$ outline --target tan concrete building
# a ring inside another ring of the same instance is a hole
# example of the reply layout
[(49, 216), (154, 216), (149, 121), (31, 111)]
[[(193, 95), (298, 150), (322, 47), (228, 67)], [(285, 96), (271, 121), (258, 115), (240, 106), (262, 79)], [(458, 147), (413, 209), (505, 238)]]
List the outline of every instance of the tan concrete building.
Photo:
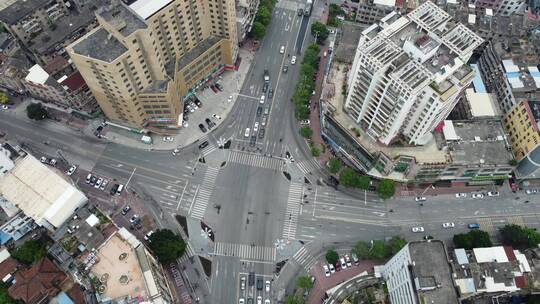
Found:
[(235, 9), (234, 0), (215, 1), (211, 0), (199, 1), (173, 0), (140, 0), (136, 1), (114, 2), (110, 5), (99, 9), (96, 13), (99, 26), (69, 46), (67, 50), (108, 119), (114, 122), (137, 128), (160, 132), (173, 128), (178, 128), (182, 125), (183, 101), (190, 94), (190, 90), (212, 78), (213, 74), (228, 65), (233, 66), (238, 51), (237, 47)]

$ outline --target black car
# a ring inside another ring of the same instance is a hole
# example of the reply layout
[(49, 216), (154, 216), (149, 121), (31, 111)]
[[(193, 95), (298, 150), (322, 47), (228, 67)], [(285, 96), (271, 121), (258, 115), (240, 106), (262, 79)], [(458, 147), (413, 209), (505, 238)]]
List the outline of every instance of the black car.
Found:
[(203, 149), (209, 145), (208, 141), (205, 141), (199, 145), (199, 149)]
[(256, 144), (256, 135), (252, 135), (250, 139), (250, 146), (255, 146)]
[(288, 65), (284, 65), (283, 68), (283, 72), (286, 73), (287, 73), (288, 69)]
[(218, 90), (223, 91), (224, 87), (219, 83), (216, 83), (215, 85)]
[(261, 128), (258, 134), (258, 138), (261, 139), (263, 139), (265, 134), (265, 129), (263, 128)]
[(299, 8), (297, 14), (298, 16), (302, 16), (303, 14), (303, 9)]
[(269, 89), (268, 96), (268, 97), (270, 100), (273, 96), (273, 89)]
[(209, 118), (206, 118), (205, 121), (207, 123), (208, 127), (208, 129), (212, 129), (215, 125), (214, 121), (213, 123)]
[(114, 184), (110, 190), (110, 195), (115, 195), (119, 186), (119, 184)]
[(127, 205), (122, 209), (121, 213), (122, 215), (126, 215), (131, 209), (132, 208), (128, 205)]
[(262, 115), (262, 111), (263, 111), (262, 107), (258, 107), (257, 110), (257, 114), (256, 112), (257, 117), (260, 117)]
[(198, 99), (197, 100), (196, 98), (195, 103), (200, 109), (202, 106), (202, 102)]
[(200, 130), (204, 133), (208, 132), (207, 131), (206, 127), (202, 124), (199, 124), (198, 126)]
[(258, 278), (257, 281), (257, 288), (258, 290), (262, 290), (263, 288), (263, 280), (262, 278)]
[(253, 286), (255, 282), (255, 274), (254, 272), (250, 272), (248, 278), (248, 286)]
[(268, 89), (268, 83), (264, 83), (262, 90), (264, 94), (265, 93), (266, 93)]
[(92, 175), (90, 181), (90, 185), (93, 185), (91, 186), (95, 185), (95, 184), (98, 179), (96, 176)]

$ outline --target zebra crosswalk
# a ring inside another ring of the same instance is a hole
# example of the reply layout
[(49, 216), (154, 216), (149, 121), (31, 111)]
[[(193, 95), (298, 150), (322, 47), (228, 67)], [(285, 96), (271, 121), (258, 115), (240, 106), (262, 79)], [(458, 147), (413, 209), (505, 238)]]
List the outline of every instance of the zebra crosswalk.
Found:
[(282, 170), (283, 165), (284, 163), (282, 159), (277, 158), (273, 158), (254, 154), (235, 151), (231, 151), (229, 155), (229, 162), (242, 164), (248, 166), (264, 168), (274, 170)]
[(525, 224), (522, 216), (512, 216), (507, 218), (507, 223), (509, 224), (513, 224), (521, 226), (526, 226)]
[(220, 242), (216, 242), (215, 245), (214, 255), (227, 256), (238, 257), (242, 259), (253, 261), (257, 261), (274, 262), (276, 259), (276, 248), (272, 247), (256, 246), (245, 244), (237, 244)]
[(184, 255), (178, 259), (178, 263), (183, 263), (188, 262), (189, 258), (195, 255), (195, 253), (190, 243), (188, 242), (186, 247), (186, 251)]
[(218, 168), (207, 167), (203, 181), (198, 190), (195, 202), (190, 210), (190, 217), (201, 220), (204, 216), (207, 206), (212, 194), (212, 190), (214, 186), (219, 170)]
[(307, 174), (314, 171), (322, 167), (317, 163), (317, 161), (313, 159), (307, 159), (297, 162), (296, 164), (298, 168), (302, 173)]
[(299, 210), (303, 192), (303, 188), (302, 184), (296, 183), (291, 183), (289, 187), (286, 212), (284, 222), (282, 236), (285, 240), (295, 239), (298, 219)]
[(495, 235), (496, 234), (496, 230), (495, 226), (494, 226), (491, 218), (480, 218), (479, 217), (478, 222), (480, 226), (480, 229), (487, 232), (491, 235)]
[(303, 246), (293, 255), (293, 259), (299, 264), (304, 267), (305, 270), (309, 272), (311, 268), (316, 261), (316, 258), (309, 254), (305, 246)]
[(205, 136), (198, 141), (201, 143), (208, 142), (208, 144), (205, 148), (201, 149), (200, 153), (202, 156), (206, 156), (217, 149), (217, 146), (210, 140)]

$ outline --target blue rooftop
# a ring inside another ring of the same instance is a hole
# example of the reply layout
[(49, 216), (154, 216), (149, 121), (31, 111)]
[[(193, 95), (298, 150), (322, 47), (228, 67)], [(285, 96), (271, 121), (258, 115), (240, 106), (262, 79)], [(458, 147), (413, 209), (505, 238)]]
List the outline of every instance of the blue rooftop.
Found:
[(471, 64), (471, 67), (473, 67), (475, 71), (475, 76), (473, 80), (473, 83), (476, 93), (487, 93), (483, 80), (482, 80), (480, 71), (477, 64)]

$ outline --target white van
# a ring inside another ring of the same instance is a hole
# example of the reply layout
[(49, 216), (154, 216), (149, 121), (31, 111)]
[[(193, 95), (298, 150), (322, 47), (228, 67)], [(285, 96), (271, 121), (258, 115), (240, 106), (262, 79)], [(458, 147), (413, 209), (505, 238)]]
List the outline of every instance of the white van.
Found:
[(116, 194), (119, 195), (120, 195), (124, 187), (124, 186), (123, 184), (119, 184)]
[(250, 128), (246, 128), (245, 132), (244, 136), (245, 134), (245, 137), (249, 137), (250, 135)]

